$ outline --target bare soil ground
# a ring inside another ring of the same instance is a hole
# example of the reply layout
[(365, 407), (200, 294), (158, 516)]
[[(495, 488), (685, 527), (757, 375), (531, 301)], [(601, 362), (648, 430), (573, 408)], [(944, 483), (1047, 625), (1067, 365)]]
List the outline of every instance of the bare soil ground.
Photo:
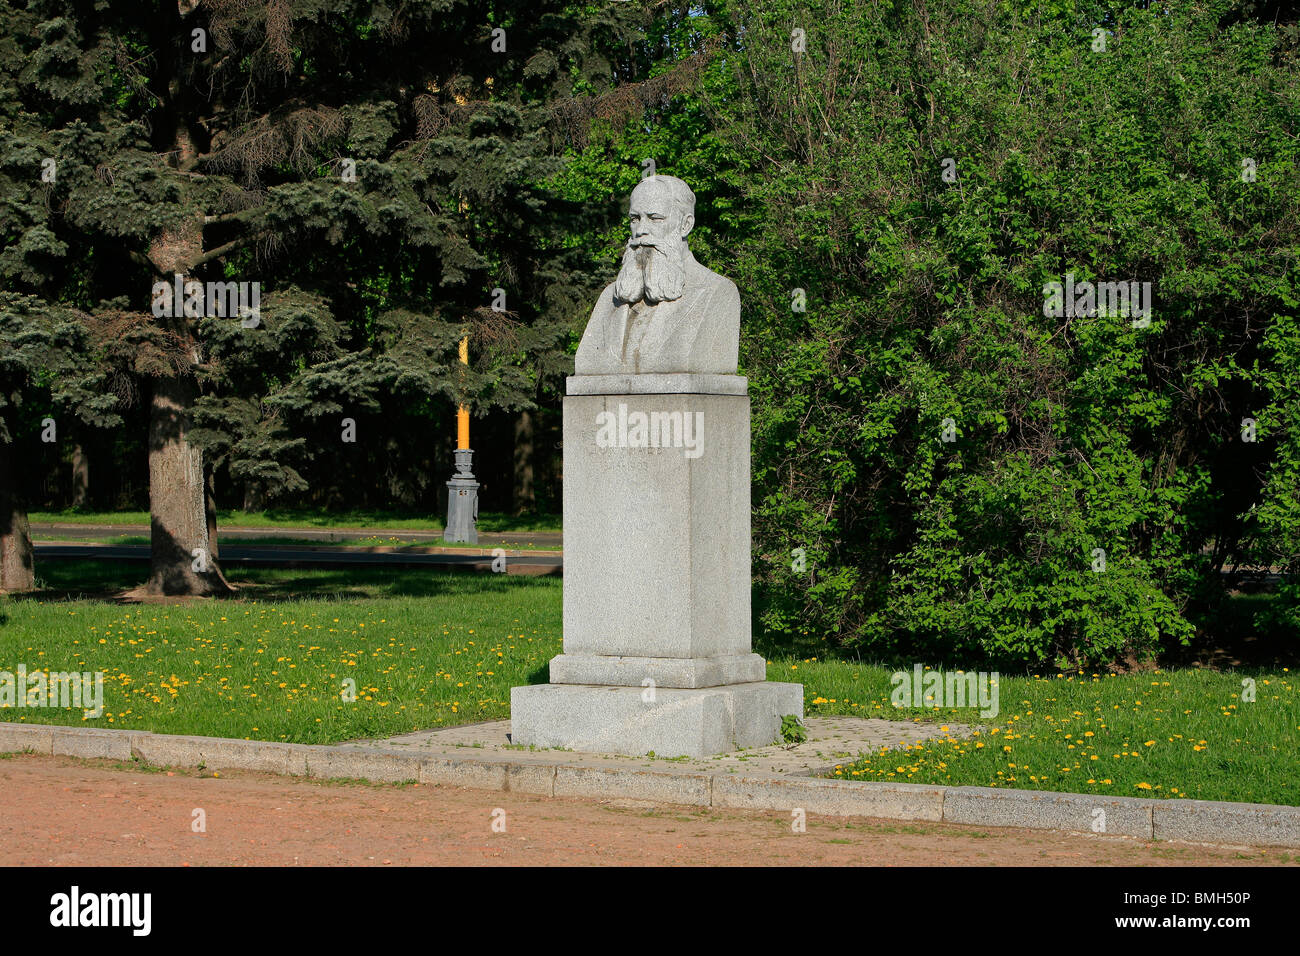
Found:
[[(0, 865), (90, 865), (216, 866), (223, 865), (851, 865), (856, 866), (953, 865), (1259, 865), (1300, 863), (1300, 852), (1144, 842), (1111, 836), (808, 816), (806, 833), (793, 832), (790, 815), (658, 805), (626, 800), (592, 801), (428, 786), (319, 782), (260, 774), (145, 771), (114, 763), (20, 754), (0, 760)], [(203, 810), (206, 832), (194, 832), (195, 809)], [(493, 819), (504, 819), (505, 832), (493, 832)]]

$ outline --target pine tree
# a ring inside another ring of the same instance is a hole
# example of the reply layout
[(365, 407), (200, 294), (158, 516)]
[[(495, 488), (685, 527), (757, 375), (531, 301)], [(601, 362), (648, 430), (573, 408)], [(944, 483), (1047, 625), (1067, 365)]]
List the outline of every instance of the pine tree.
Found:
[[(639, 78), (618, 74), (617, 55), (648, 16), (627, 4), (443, 2), (398, 6), (360, 0), (219, 0), (131, 5), (35, 0), (0, 10), (0, 146), (1, 224), (0, 274), (17, 289), (115, 330), (102, 352), (103, 369), (137, 381), (150, 404), (149, 456), (152, 557), (149, 592), (211, 595), (227, 590), (216, 547), (211, 478), (216, 467), (271, 494), (304, 490), (303, 464), (345, 455), (345, 420), (387, 402), (469, 404), (476, 410), (530, 408), (541, 379), (568, 371), (568, 349), (596, 284), (589, 248), (571, 238), (595, 233), (595, 210), (555, 197), (565, 127), (590, 119), (589, 106)], [(258, 282), (259, 313), (241, 317), (192, 292), (189, 282)], [(475, 363), (466, 370), (456, 362), (458, 342), (469, 335)]]
[(116, 426), (122, 421), (117, 413), (119, 398), (108, 379), (101, 344), (108, 331), (91, 317), (63, 307), (53, 307), (34, 296), (0, 292), (0, 592), (28, 590), (35, 585), (34, 557), (25, 504), (18, 489), (18, 472), (33, 455), (36, 442), (56, 442), (78, 422), (101, 428)]

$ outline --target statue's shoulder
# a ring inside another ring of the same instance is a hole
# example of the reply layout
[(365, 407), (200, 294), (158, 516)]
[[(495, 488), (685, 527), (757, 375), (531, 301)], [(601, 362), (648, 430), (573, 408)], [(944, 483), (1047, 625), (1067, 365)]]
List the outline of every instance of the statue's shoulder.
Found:
[(612, 311), (615, 306), (614, 298), (615, 282), (610, 282), (602, 291), (597, 299), (593, 309), (593, 316), (600, 314), (606, 314)]
[(706, 290), (715, 302), (724, 302), (729, 304), (734, 301), (738, 306), (739, 300), (739, 292), (734, 282), (725, 276), (715, 272), (700, 264), (697, 259), (695, 264), (698, 270), (692, 278), (699, 288)]
[(691, 270), (693, 279), (703, 286), (709, 286), (717, 284), (731, 283), (726, 277), (710, 269), (692, 257)]

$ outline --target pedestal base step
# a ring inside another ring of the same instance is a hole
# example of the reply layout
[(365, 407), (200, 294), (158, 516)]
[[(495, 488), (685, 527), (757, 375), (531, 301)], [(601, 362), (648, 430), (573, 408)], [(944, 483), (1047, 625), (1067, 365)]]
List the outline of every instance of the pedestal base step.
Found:
[(723, 657), (703, 658), (625, 657), (584, 654), (561, 654), (551, 659), (549, 667), (550, 682), (554, 684), (584, 684), (641, 687), (648, 686), (647, 681), (660, 688), (704, 688), (764, 681), (766, 677), (766, 663), (761, 655), (750, 653)]
[(511, 703), (512, 744), (545, 748), (560, 747), (580, 752), (697, 757), (772, 744), (779, 735), (782, 715), (803, 715), (803, 686), (789, 683), (753, 682), (697, 689), (652, 688), (562, 684), (535, 685), (512, 688)]

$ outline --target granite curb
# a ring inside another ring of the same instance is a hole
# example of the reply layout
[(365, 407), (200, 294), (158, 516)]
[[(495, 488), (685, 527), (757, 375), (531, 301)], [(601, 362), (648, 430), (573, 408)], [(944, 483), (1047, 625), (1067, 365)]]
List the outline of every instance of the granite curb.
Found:
[(381, 748), (343, 745), (306, 745), (104, 729), (0, 722), (0, 753), (29, 751), (44, 755), (141, 761), (150, 765), (258, 771), (323, 779), (360, 779), (378, 782), (408, 782), (560, 797), (621, 798), (680, 805), (806, 813), (1113, 834), (1145, 840), (1238, 845), (1300, 847), (1300, 807), (1192, 800), (1164, 800), (1036, 791), (843, 780), (769, 773), (720, 773), (583, 766), (575, 763), (525, 763), (488, 755), (419, 755)]

